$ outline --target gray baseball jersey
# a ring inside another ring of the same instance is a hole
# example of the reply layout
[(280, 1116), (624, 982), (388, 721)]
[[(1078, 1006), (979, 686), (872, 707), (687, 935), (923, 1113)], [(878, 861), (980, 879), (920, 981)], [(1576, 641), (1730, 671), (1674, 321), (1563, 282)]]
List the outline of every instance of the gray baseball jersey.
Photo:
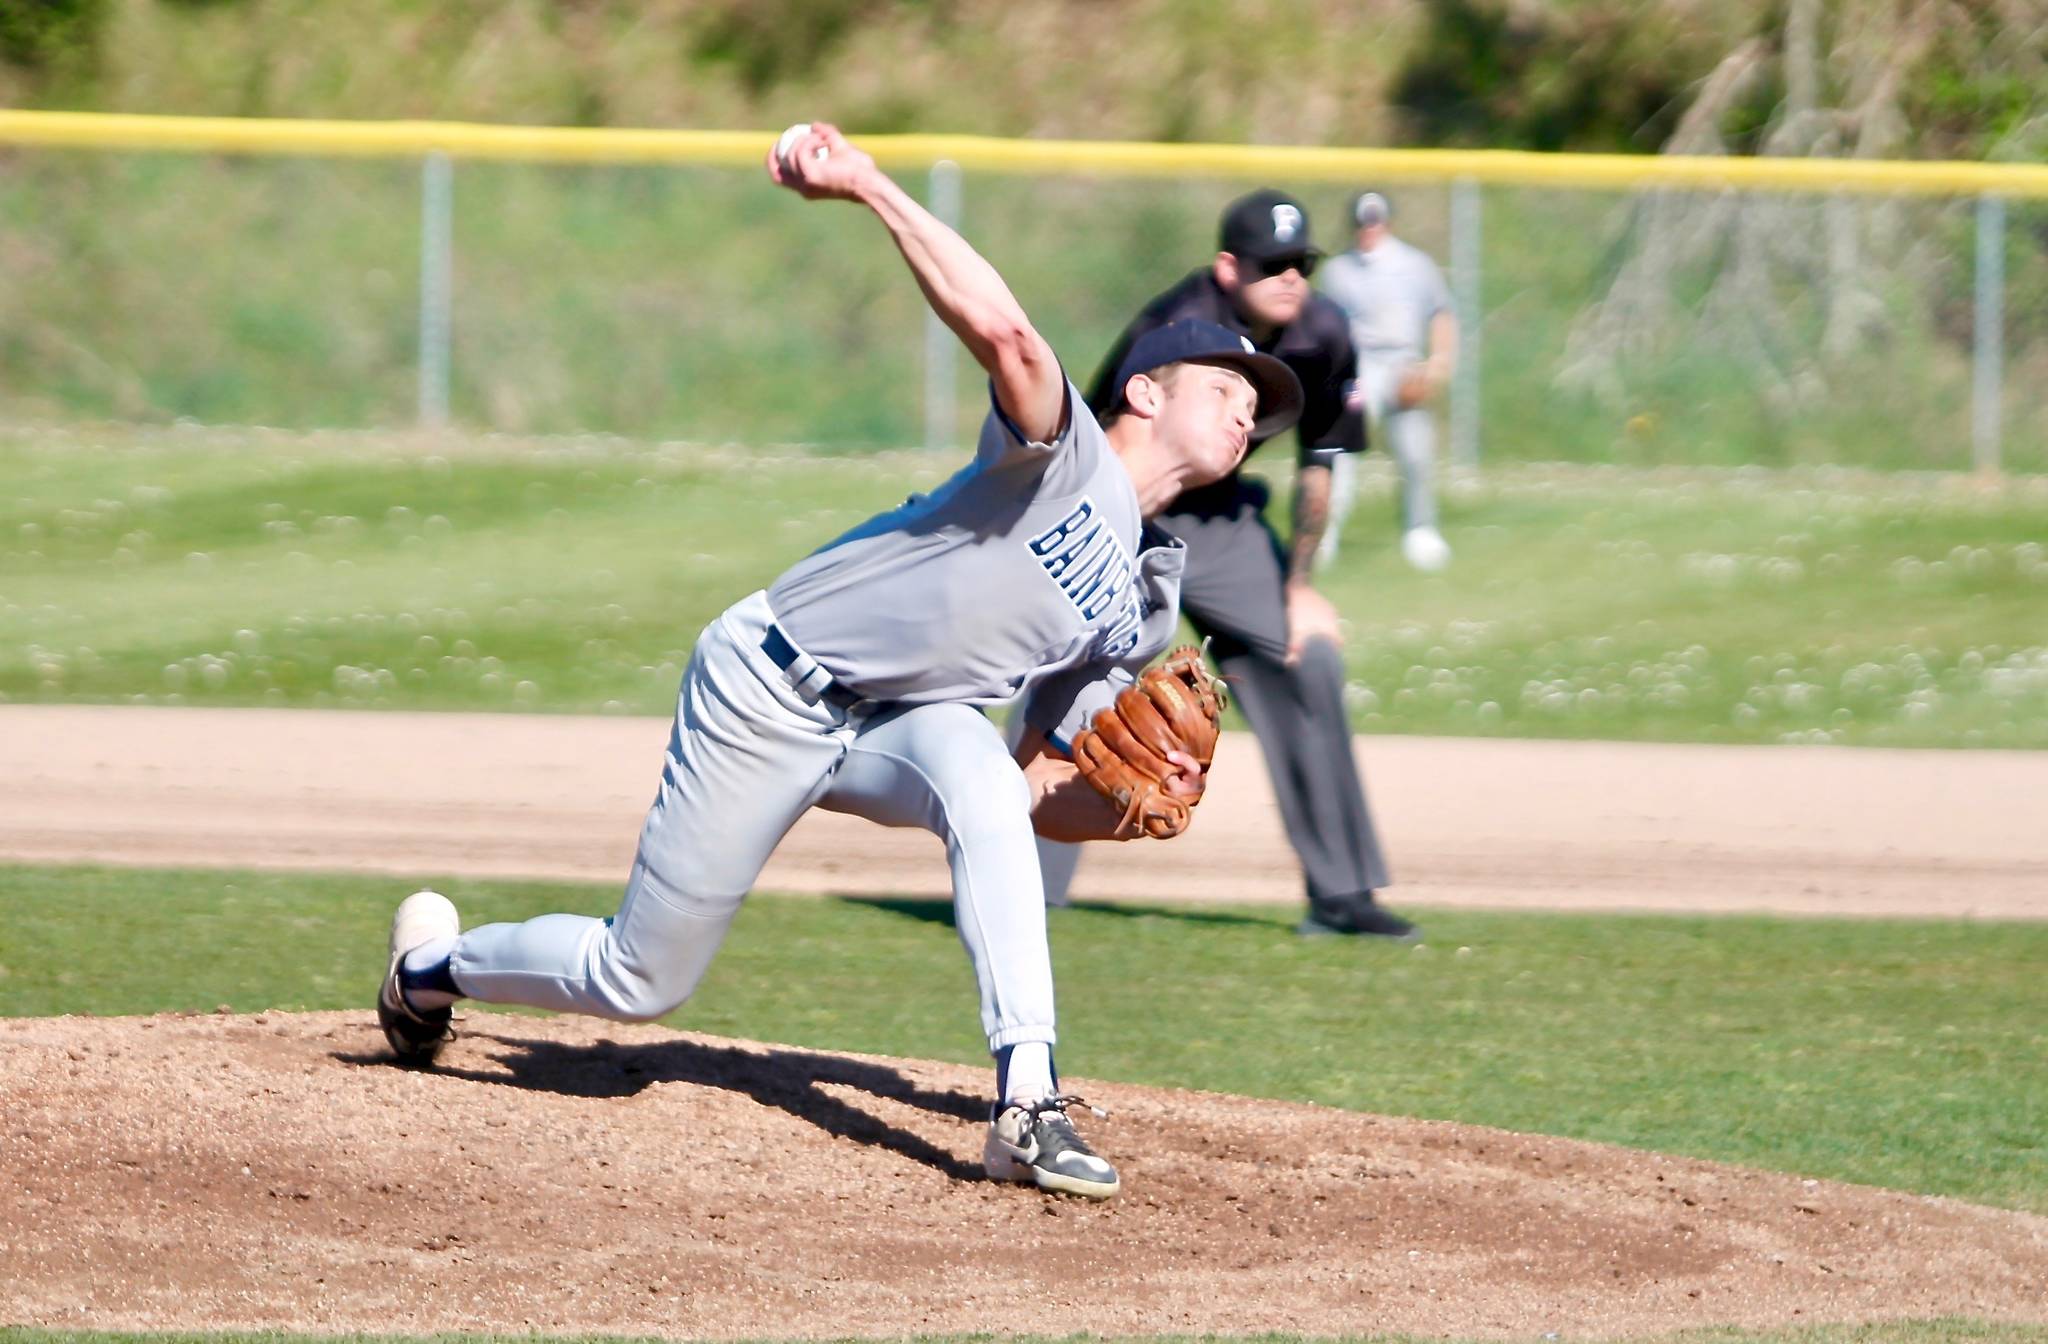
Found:
[(1388, 237), (1369, 253), (1355, 248), (1328, 259), (1320, 269), (1323, 291), (1348, 313), (1353, 343), (1361, 357), (1377, 359), (1398, 356), (1419, 360), (1426, 352), (1428, 325), (1434, 316), (1450, 307), (1450, 298), (1440, 270), (1428, 254), (1397, 238)]
[(1067, 428), (1051, 443), (1031, 442), (993, 405), (981, 432), (975, 459), (938, 489), (915, 497), (832, 541), (784, 573), (768, 591), (769, 604), (787, 636), (849, 691), (881, 702), (998, 705), (1027, 694), (1029, 720), (1063, 742), (1167, 645), (1175, 628), (1185, 549), (1179, 541), (1144, 524), (1133, 485), (1078, 391), (1068, 383)]
[[(1027, 786), (1001, 735), (977, 707), (1031, 694), (1026, 713), (1063, 738), (1167, 644), (1175, 626), (1185, 551), (1180, 542), (1144, 526), (1133, 484), (1075, 389), (1067, 387), (1068, 428), (1050, 443), (1030, 442), (996, 410), (985, 424), (974, 461), (941, 487), (846, 533), (722, 614), (699, 637), (682, 681), (663, 773), (618, 913), (606, 920), (565, 913), (471, 929), (455, 940), (447, 965), (459, 992), (479, 999), (641, 1021), (674, 1010), (695, 991), (767, 857), (798, 816), (815, 806), (939, 834), (952, 862), (961, 940), (975, 969), (990, 1050), (1055, 1041), (1053, 984)], [(774, 631), (866, 704), (826, 700), (770, 648)]]

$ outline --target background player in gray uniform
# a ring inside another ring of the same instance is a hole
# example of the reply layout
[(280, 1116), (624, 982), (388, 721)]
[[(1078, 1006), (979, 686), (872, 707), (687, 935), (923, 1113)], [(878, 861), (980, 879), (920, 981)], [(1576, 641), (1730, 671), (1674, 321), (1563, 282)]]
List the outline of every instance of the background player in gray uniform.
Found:
[[(1350, 209), (1356, 228), (1356, 248), (1329, 259), (1322, 269), (1324, 292), (1346, 312), (1358, 358), (1356, 385), (1379, 442), (1389, 445), (1400, 469), (1404, 557), (1417, 569), (1434, 572), (1446, 566), (1452, 556), (1439, 528), (1434, 482), (1436, 438), (1431, 405), (1452, 377), (1459, 338), (1456, 318), (1442, 274), (1430, 256), (1390, 233), (1390, 204), (1381, 193), (1366, 191), (1354, 196)], [(1356, 464), (1348, 460), (1337, 463), (1330, 518), (1321, 543), (1325, 562), (1335, 557), (1340, 529), (1356, 498)], [(1403, 395), (1404, 377), (1415, 376), (1408, 396)]]
[[(1227, 206), (1219, 225), (1219, 251), (1208, 263), (1147, 304), (1112, 347), (1090, 391), (1090, 403), (1101, 416), (1115, 416), (1123, 402), (1122, 370), (1134, 345), (1165, 323), (1193, 318), (1219, 322), (1292, 368), (1303, 387), (1292, 538), (1285, 548), (1262, 516), (1269, 495), (1264, 482), (1234, 471), (1213, 485), (1191, 487), (1162, 512), (1158, 522), (1187, 545), (1182, 607), (1197, 631), (1214, 639), (1213, 651), (1261, 745), (1284, 824), (1303, 869), (1309, 909), (1299, 932), (1411, 938), (1414, 927), (1376, 902), (1389, 877), (1353, 754), (1336, 611), (1310, 581), (1331, 489), (1331, 462), (1364, 448), (1362, 420), (1349, 401), (1356, 361), (1344, 312), (1307, 283), (1318, 259), (1307, 213), (1294, 197), (1271, 190), (1250, 193)], [(1052, 893), (1063, 893), (1079, 854), (1047, 844), (1040, 855)]]
[[(972, 461), (942, 486), (837, 538), (722, 614), (701, 633), (683, 678), (660, 783), (617, 914), (602, 920), (565, 913), (462, 931), (453, 905), (433, 891), (410, 896), (396, 912), (378, 1017), (400, 1058), (428, 1062), (443, 1046), (457, 997), (645, 1021), (677, 1009), (698, 985), (768, 855), (800, 813), (815, 806), (931, 830), (944, 840), (953, 875), (959, 932), (975, 970), (986, 1037), (998, 1063), (997, 1097), (984, 1154), (990, 1175), (1100, 1198), (1118, 1190), (1117, 1173), (1076, 1135), (1053, 1071), (1054, 996), (1033, 830), (1075, 839), (1112, 837), (1122, 816), (1079, 777), (1059, 748), (1174, 635), (1184, 549), (1143, 520), (1188, 485), (1212, 481), (1237, 465), (1253, 433), (1292, 422), (1301, 400), (1293, 375), (1222, 329), (1183, 323), (1136, 352), (1126, 395), (1132, 413), (1105, 435), (995, 270), (822, 122), (769, 159), (770, 177), (812, 199), (854, 200), (879, 216), (932, 306), (990, 375), (993, 402)], [(1015, 759), (981, 709), (1022, 698), (1032, 730)], [(1201, 767), (1178, 752), (1174, 790), (1190, 793)]]

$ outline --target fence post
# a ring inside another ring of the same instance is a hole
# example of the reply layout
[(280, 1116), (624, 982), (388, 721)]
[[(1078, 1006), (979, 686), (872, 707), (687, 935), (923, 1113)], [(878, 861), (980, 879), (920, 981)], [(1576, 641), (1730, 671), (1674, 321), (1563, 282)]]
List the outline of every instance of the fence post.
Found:
[(1454, 371), (1450, 405), (1451, 461), (1456, 466), (1475, 469), (1478, 464), (1480, 430), (1482, 193), (1479, 183), (1471, 177), (1459, 177), (1452, 183), (1450, 237), (1455, 309), (1458, 322), (1458, 360)]
[(1972, 432), (1974, 466), (1980, 473), (1995, 474), (2001, 470), (2002, 375), (2003, 371), (2003, 275), (2005, 204), (2002, 196), (1986, 193), (1977, 199), (1974, 315)]
[(450, 338), (452, 299), (452, 165), (445, 152), (429, 152), (423, 163), (419, 284), (418, 419), (422, 427), (435, 428), (445, 425), (449, 416)]
[[(955, 424), (955, 366), (957, 343), (951, 331), (927, 305), (925, 312), (924, 343), (924, 441), (927, 448), (941, 448), (952, 442)], [(961, 171), (955, 162), (941, 159), (932, 166), (929, 177), (928, 208), (941, 222), (958, 230), (962, 208)]]

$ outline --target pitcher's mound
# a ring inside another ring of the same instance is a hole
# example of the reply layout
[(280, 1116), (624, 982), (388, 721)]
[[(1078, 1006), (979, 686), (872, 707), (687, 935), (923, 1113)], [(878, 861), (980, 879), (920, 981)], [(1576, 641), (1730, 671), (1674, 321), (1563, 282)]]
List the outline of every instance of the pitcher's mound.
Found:
[(610, 1332), (670, 1336), (895, 1336), (931, 1332), (1367, 1332), (1616, 1335), (1709, 1324), (1771, 1325), (1957, 1315), (2048, 1322), (2048, 1218), (1576, 1142), (1232, 1097), (1075, 1081), (1111, 1118), (1082, 1117), (1085, 1133), (1122, 1168), (1125, 1194), (1095, 1205), (981, 1179), (986, 1071), (907, 1060), (838, 1056), (582, 1020), (472, 1013), (434, 1072), (393, 1067), (369, 1013), (0, 1021), (0, 1320), (91, 1328)]

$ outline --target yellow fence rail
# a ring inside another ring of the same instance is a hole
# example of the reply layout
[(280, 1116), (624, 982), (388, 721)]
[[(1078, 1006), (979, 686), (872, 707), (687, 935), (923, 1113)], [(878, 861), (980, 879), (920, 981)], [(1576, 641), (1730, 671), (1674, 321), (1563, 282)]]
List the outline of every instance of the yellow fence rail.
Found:
[[(1033, 140), (947, 135), (881, 135), (861, 140), (884, 166), (911, 169), (949, 160), (967, 170), (1009, 173), (1096, 173), (1134, 176), (1284, 178), (1289, 180), (1468, 179), (1482, 183), (1617, 189), (1676, 188), (1872, 194), (1973, 195), (2048, 198), (2048, 165), (1787, 158), (1557, 154), (1480, 150), (1385, 149)], [(0, 145), (245, 154), (397, 157), (441, 153), (453, 158), (569, 163), (753, 164), (763, 158), (775, 132), (556, 128), (417, 121), (372, 122), (188, 117), (0, 110)]]
[[(2048, 199), (2048, 165), (1738, 157), (1545, 154), (1518, 152), (1028, 140), (946, 135), (863, 136), (861, 143), (892, 171), (930, 170), (928, 199), (936, 214), (958, 224), (962, 172), (1355, 183), (1409, 180), (1448, 182), (1450, 264), (1465, 335), (1449, 402), (1451, 460), (1476, 466), (1480, 442), (1481, 219), (1485, 185), (1639, 191), (1660, 189), (1962, 198), (1975, 209), (1971, 433), (1974, 464), (1984, 473), (1998, 470), (2002, 457), (2006, 213), (2010, 199)], [(341, 121), (154, 116), (0, 110), (0, 156), (11, 146), (103, 151), (413, 159), (421, 165), (418, 375), (419, 420), (433, 426), (449, 418), (453, 274), (453, 163), (483, 160), (568, 164), (658, 164), (750, 167), (760, 162), (775, 138), (771, 131), (589, 129), (417, 121)], [(926, 439), (941, 443), (953, 429), (953, 341), (935, 317), (926, 319)]]

